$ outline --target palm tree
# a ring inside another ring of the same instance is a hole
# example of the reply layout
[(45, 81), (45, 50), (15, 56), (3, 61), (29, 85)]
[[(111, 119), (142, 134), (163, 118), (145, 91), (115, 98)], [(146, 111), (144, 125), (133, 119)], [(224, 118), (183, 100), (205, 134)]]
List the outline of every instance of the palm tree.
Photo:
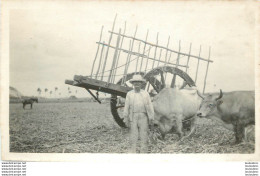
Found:
[(70, 88), (69, 86), (68, 89), (68, 97), (70, 93), (71, 93)]
[(48, 92), (48, 90), (49, 89), (45, 88), (45, 98), (46, 96), (46, 92)]
[(39, 97), (41, 94), (41, 89), (39, 88), (38, 87), (37, 92), (39, 93)]
[(56, 92), (58, 89), (58, 87), (55, 87), (55, 98), (56, 96)]
[(51, 98), (52, 91), (50, 91), (50, 96)]

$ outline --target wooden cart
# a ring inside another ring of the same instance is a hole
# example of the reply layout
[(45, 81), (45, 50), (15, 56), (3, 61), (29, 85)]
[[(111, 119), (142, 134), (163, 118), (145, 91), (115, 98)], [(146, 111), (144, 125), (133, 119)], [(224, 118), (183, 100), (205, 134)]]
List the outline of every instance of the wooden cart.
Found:
[[(191, 86), (195, 86), (199, 78), (199, 67), (202, 63), (206, 63), (203, 79), (203, 93), (205, 92), (209, 63), (213, 62), (210, 58), (210, 48), (209, 46), (207, 59), (201, 57), (201, 45), (199, 49), (198, 56), (192, 54), (192, 44), (190, 43), (188, 52), (181, 51), (181, 41), (179, 41), (177, 50), (169, 48), (170, 40), (169, 36), (165, 47), (159, 44), (159, 33), (157, 33), (156, 42), (152, 43), (148, 41), (149, 31), (148, 29), (144, 40), (137, 37), (137, 26), (133, 35), (126, 35), (126, 21), (123, 29), (123, 33), (120, 27), (117, 33), (115, 30), (116, 16), (113, 23), (112, 30), (107, 32), (110, 34), (107, 44), (105, 41), (101, 42), (103, 37), (103, 25), (102, 27), (99, 41), (97, 42), (97, 51), (92, 65), (91, 74), (88, 76), (75, 75), (73, 80), (65, 80), (65, 83), (70, 85), (84, 88), (93, 96), (95, 100), (101, 103), (98, 96), (98, 92), (102, 92), (111, 94), (111, 99), (110, 103), (112, 115), (119, 126), (126, 127), (123, 121), (120, 117), (120, 112), (124, 106), (124, 103), (119, 100), (125, 98), (128, 91), (132, 90), (132, 86), (128, 83), (134, 74), (141, 74), (148, 82), (142, 87), (149, 92), (151, 96), (161, 91), (164, 87), (169, 86), (173, 88), (184, 88), (186, 85)], [(195, 61), (196, 68), (189, 67), (191, 61)], [(188, 73), (193, 73), (194, 73), (192, 78)], [(95, 95), (91, 90), (97, 91)]]

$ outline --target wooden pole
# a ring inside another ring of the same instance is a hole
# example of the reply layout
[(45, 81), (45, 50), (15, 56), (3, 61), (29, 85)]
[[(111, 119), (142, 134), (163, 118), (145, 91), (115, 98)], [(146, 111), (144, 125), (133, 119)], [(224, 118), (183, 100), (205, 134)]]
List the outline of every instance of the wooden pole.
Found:
[(145, 70), (144, 70), (146, 73), (147, 69), (148, 63), (150, 52), (152, 46), (150, 46), (149, 49), (146, 63)]
[[(192, 43), (190, 43), (189, 56), (188, 57), (186, 66), (190, 65), (189, 64), (190, 56), (191, 53)], [(187, 66), (185, 71), (187, 74), (188, 69)]]
[(96, 73), (95, 79), (97, 79), (100, 69), (100, 66), (102, 69), (101, 64), (102, 66), (102, 61), (103, 53), (104, 45), (102, 45), (101, 53), (99, 63), (98, 69)]
[[(127, 73), (130, 59), (130, 54), (128, 54), (126, 62), (125, 67), (123, 78), (123, 82), (122, 80), (121, 85), (125, 85), (124, 84), (126, 81)], [(130, 39), (129, 46), (129, 50), (131, 50), (132, 46), (131, 41)]]
[[(158, 62), (157, 67), (159, 66), (160, 62), (161, 55), (162, 49), (160, 49), (160, 53)], [(154, 79), (154, 84), (156, 84), (156, 79)], [(161, 85), (159, 89), (161, 90)]]
[[(107, 60), (109, 50), (109, 46), (107, 49), (107, 50), (104, 63), (103, 68), (101, 80), (102, 82), (104, 74)], [(115, 16), (112, 28), (112, 31), (113, 32), (114, 31), (115, 21), (116, 23), (117, 13), (116, 16)], [(111, 34), (109, 40), (108, 45), (110, 45), (112, 38), (113, 33), (112, 33)]]
[[(190, 57), (191, 51), (192, 43), (190, 43), (189, 53), (189, 57), (188, 55), (186, 66), (187, 66), (185, 70), (186, 74), (188, 70), (188, 68)], [(182, 87), (184, 88), (186, 85), (185, 81), (186, 82), (184, 79), (183, 82)]]
[[(203, 95), (205, 93), (206, 83), (207, 76), (208, 72), (209, 62), (207, 64), (206, 72), (204, 80)], [(208, 60), (210, 60), (211, 48), (210, 46), (209, 48), (209, 53)]]
[[(96, 52), (95, 59), (94, 59), (91, 71), (91, 73), (90, 77), (92, 78), (92, 76), (95, 64), (98, 54), (99, 50), (100, 44), (98, 44), (98, 47)], [(100, 36), (99, 42), (101, 42), (103, 29), (103, 27), (102, 25)]]
[[(167, 66), (170, 62), (171, 65), (170, 60), (172, 52), (171, 51), (168, 59), (168, 61), (165, 65)], [(167, 77), (167, 72), (166, 72), (164, 80), (165, 79), (166, 81)]]
[[(175, 86), (176, 78), (176, 74), (174, 74), (173, 79), (172, 77), (171, 87), (174, 88)], [(176, 62), (176, 68), (178, 68), (179, 64), (180, 55), (181, 54), (178, 54)], [(180, 53), (181, 47), (181, 42), (179, 39), (179, 53)]]
[[(114, 69), (116, 69), (115, 66), (116, 63), (118, 50), (120, 42), (120, 37), (122, 36), (118, 35), (116, 47), (114, 54), (113, 61), (111, 66), (110, 73), (108, 79), (108, 83), (112, 82), (111, 81), (111, 78), (114, 76), (112, 74)], [(119, 30), (119, 33), (121, 33), (121, 27)]]
[(159, 59), (158, 61), (157, 68), (159, 66), (161, 57), (162, 49), (160, 49)]
[(100, 105), (101, 103), (101, 102), (89, 89), (85, 88), (92, 96)]
[[(127, 65), (125, 66), (124, 79), (122, 82), (122, 84), (124, 84), (126, 80), (126, 76), (128, 69), (131, 58), (131, 54), (129, 52), (127, 58), (128, 62), (127, 60)], [(138, 27), (138, 26), (137, 24), (135, 31), (134, 36), (131, 43), (131, 40), (130, 42), (129, 51), (132, 52), (133, 48), (136, 35)]]
[(168, 63), (170, 63), (170, 60), (172, 52), (170, 52), (170, 55), (168, 59)]
[[(180, 55), (181, 54), (179, 54), (178, 54), (176, 62), (176, 67), (178, 68), (180, 57)], [(179, 39), (179, 53), (180, 53), (181, 49), (181, 41)]]
[[(140, 67), (139, 72), (141, 72), (143, 63), (143, 56), (141, 58), (141, 63)], [(146, 44), (147, 43), (144, 44), (143, 55), (144, 55), (145, 54)], [(149, 30), (147, 30), (147, 32), (145, 42), (147, 42), (147, 41)]]
[[(199, 61), (201, 60), (198, 60), (196, 72), (195, 78), (195, 82), (196, 84), (198, 74), (199, 66)], [(200, 58), (201, 50), (201, 46), (200, 44), (199, 56)]]
[(158, 48), (157, 44), (158, 46), (158, 37), (159, 33), (157, 33), (156, 43), (155, 50), (154, 59), (152, 67), (153, 70), (154, 66), (154, 65), (156, 58), (157, 46)]
[(168, 49), (170, 39), (170, 35), (168, 38), (167, 47), (165, 58), (165, 62), (167, 62)]
[[(115, 68), (119, 67), (118, 66), (118, 63), (120, 56), (122, 50), (119, 50), (119, 53), (117, 58), (116, 67)], [(113, 82), (115, 81), (115, 77), (117, 72), (117, 69), (115, 69), (113, 75), (114, 75), (112, 79), (112, 83)], [(123, 36), (121, 42), (120, 47), (121, 49), (122, 47), (122, 45), (124, 40), (124, 36)], [(124, 33), (122, 34), (124, 35), (126, 31), (126, 23), (125, 21), (124, 29)]]
[[(118, 48), (118, 50), (122, 50), (122, 51), (131, 55), (135, 55), (141, 57), (141, 56), (145, 58), (147, 58), (154, 61), (159, 61), (157, 59), (151, 58), (145, 55), (139, 54), (141, 53), (134, 52), (124, 49)], [(116, 49), (115, 48), (117, 47), (112, 46), (108, 46), (110, 45), (103, 43), (99, 43), (101, 44), (108, 47)], [(176, 64), (168, 62), (166, 62), (166, 64), (172, 65), (176, 65)], [(186, 67), (186, 65), (184, 65), (178, 64), (179, 67)], [(166, 61), (161, 61), (159, 62), (165, 63), (165, 62)]]
[[(143, 41), (145, 40), (137, 39), (137, 38), (125, 35), (124, 36), (124, 37), (129, 38), (131, 38), (137, 41), (140, 41), (147, 44), (148, 45), (155, 47), (157, 46), (157, 48), (161, 48), (177, 54), (183, 55), (185, 56), (189, 56), (189, 54), (181, 52), (176, 51), (168, 48), (168, 50), (166, 47), (154, 44), (147, 42)], [(190, 55), (191, 58), (194, 58), (199, 59), (205, 61), (209, 62), (208, 61), (208, 60), (194, 55)], [(118, 33), (113, 32), (109, 31), (109, 33), (114, 33), (112, 34), (118, 35)], [(210, 62), (213, 62), (211, 59)]]
[[(136, 65), (135, 74), (137, 73), (137, 69), (139, 62), (139, 56), (138, 56), (136, 61)], [(141, 42), (139, 42), (138, 50), (138, 54), (140, 52), (140, 48)]]

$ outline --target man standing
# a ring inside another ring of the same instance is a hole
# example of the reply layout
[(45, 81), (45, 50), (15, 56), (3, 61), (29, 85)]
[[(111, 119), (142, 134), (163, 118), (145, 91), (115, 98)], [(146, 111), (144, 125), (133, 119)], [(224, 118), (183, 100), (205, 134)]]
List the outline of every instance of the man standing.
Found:
[(136, 149), (139, 135), (140, 137), (140, 152), (143, 153), (147, 153), (148, 151), (148, 138), (149, 122), (152, 126), (153, 125), (154, 115), (154, 111), (152, 103), (149, 95), (146, 91), (141, 89), (142, 85), (146, 82), (142, 77), (141, 75), (134, 75), (132, 79), (129, 81), (132, 85), (133, 83), (134, 88), (133, 90), (128, 92), (126, 98), (124, 112), (124, 120), (128, 125), (129, 123), (130, 131), (130, 144), (131, 142), (130, 151), (132, 153), (136, 153)]

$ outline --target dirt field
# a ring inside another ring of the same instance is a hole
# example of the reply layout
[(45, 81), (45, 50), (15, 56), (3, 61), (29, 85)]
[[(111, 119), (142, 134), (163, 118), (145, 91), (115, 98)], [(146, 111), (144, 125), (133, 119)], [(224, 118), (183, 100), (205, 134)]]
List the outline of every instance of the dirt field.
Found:
[[(110, 111), (110, 105), (86, 102), (69, 102), (65, 103), (35, 103), (32, 110), (27, 107), (24, 111), (21, 104), (10, 104), (10, 152), (39, 153), (127, 153), (128, 142), (127, 138), (128, 130), (120, 128), (114, 121)], [(196, 131), (193, 135), (181, 142), (179, 142), (176, 134), (167, 134), (164, 141), (159, 140), (155, 143), (150, 142), (149, 146), (152, 153), (254, 153), (254, 144), (244, 143), (237, 145), (232, 145), (235, 139), (233, 133), (217, 125), (213, 121), (206, 119), (199, 119), (198, 126)]]

